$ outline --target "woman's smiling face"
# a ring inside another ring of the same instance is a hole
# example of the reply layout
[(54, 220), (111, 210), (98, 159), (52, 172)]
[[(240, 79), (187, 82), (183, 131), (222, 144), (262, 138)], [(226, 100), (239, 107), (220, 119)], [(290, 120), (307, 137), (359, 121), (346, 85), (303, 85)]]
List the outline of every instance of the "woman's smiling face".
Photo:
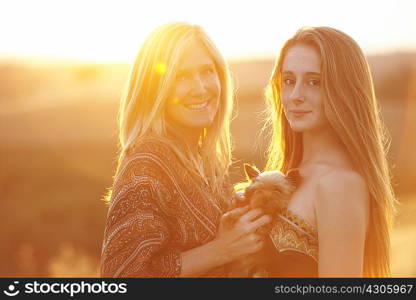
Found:
[(201, 42), (194, 40), (188, 46), (182, 54), (178, 65), (177, 74), (167, 100), (166, 107), (166, 114), (169, 122), (176, 127), (182, 128), (186, 130), (199, 131), (211, 125), (216, 115), (219, 105), (221, 90), (220, 80), (213, 59)]
[(314, 131), (327, 126), (328, 122), (324, 110), (323, 102), (324, 98), (321, 86), (321, 75), (320, 58), (316, 50), (310, 46), (300, 44), (293, 46), (287, 51), (282, 68), (282, 102), (285, 115), (292, 129), (297, 132)]

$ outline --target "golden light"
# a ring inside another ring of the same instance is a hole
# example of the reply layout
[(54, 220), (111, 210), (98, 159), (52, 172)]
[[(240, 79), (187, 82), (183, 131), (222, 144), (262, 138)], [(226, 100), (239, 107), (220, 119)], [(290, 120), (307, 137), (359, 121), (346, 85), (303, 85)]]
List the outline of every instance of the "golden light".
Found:
[[(395, 1), (379, 0), (376, 4), (372, 1), (351, 0), (347, 1), (288, 1), (260, 0), (246, 3), (242, 2), (213, 0), (201, 10), (201, 2), (188, 0), (166, 1), (157, 0), (144, 2), (132, 1), (104, 1), (92, 0), (88, 1), (76, 0), (65, 2), (49, 0), (27, 1), (16, 0), (0, 2), (0, 9), (3, 13), (0, 19), (0, 28), (9, 28), (2, 33), (2, 42), (0, 46), (0, 56), (36, 56), (77, 59), (91, 61), (132, 61), (145, 37), (156, 27), (167, 22), (182, 21), (201, 25), (212, 38), (226, 57), (273, 57), (284, 41), (302, 26), (329, 26), (337, 28), (350, 34), (362, 47), (365, 52), (382, 52), (400, 49), (408, 50), (416, 47), (416, 28), (413, 13), (416, 8), (416, 1)], [(233, 14), (231, 23), (230, 13), (237, 10), (239, 14)]]
[(162, 75), (166, 72), (167, 68), (166, 64), (163, 62), (157, 62), (156, 67), (155, 65), (155, 70), (157, 74)]

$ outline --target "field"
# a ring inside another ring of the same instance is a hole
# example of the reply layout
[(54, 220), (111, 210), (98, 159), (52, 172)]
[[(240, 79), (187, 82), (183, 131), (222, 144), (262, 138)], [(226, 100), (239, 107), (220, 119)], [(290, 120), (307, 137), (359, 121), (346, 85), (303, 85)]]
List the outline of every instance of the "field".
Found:
[[(128, 66), (124, 64), (103, 65), (79, 64), (64, 62), (1, 62), (0, 67), (0, 172), (1, 218), (0, 277), (12, 276), (97, 277), (103, 230), (106, 214), (106, 206), (100, 200), (111, 185), (115, 167), (117, 138), (116, 117), (118, 100), (128, 73)], [(414, 256), (416, 224), (416, 189), (414, 185), (416, 174), (415, 136), (416, 128), (416, 91), (412, 91), (414, 69), (408, 67), (416, 64), (415, 55), (406, 54), (370, 58), (378, 95), (381, 101), (382, 113), (392, 139), (389, 160), (392, 166), (396, 192), (400, 201), (396, 224), (392, 237), (392, 267), (394, 276), (405, 277), (416, 277), (416, 260)], [(264, 164), (264, 152), (268, 137), (258, 134), (264, 120), (261, 113), (265, 108), (262, 92), (272, 67), (272, 60), (259, 61), (240, 61), (231, 63), (237, 87), (237, 96), (235, 118), (232, 124), (232, 131), (235, 142), (235, 163), (231, 171), (234, 181), (242, 180), (242, 162), (251, 162), (262, 168)]]

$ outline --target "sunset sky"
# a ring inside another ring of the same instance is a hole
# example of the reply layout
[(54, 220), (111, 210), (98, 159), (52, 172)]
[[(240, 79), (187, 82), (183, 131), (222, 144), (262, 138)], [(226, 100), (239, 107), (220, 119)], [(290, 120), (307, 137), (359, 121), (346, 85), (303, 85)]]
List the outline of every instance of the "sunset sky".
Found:
[(280, 1), (276, 0), (236, 1), (229, 0), (215, 1), (182, 0), (110, 1), (73, 0), (69, 1), (43, 0), (32, 1), (14, 0), (8, 0), (0, 2), (0, 26), (1, 30), (0, 57), (13, 58), (19, 56), (65, 58), (96, 61), (127, 61), (133, 58), (146, 35), (157, 26), (167, 22), (180, 20), (202, 25), (227, 57), (250, 57), (273, 56), (286, 38), (290, 37), (300, 26), (331, 26), (346, 32), (357, 40), (367, 54), (397, 51), (409, 51), (416, 50), (416, 1), (355, 0), (343, 1), (318, 0), (312, 1)]

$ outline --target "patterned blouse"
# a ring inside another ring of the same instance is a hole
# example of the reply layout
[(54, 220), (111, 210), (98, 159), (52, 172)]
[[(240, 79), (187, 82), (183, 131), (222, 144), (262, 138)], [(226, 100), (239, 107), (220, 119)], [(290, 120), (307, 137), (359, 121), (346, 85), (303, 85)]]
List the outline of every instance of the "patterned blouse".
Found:
[(275, 214), (272, 223), (268, 241), (263, 249), (259, 252), (252, 255), (247, 264), (240, 266), (237, 264), (232, 264), (229, 273), (229, 277), (253, 277), (254, 272), (257, 277), (318, 277), (318, 239), (316, 229), (304, 221), (298, 216), (285, 209), (284, 211)]
[(274, 254), (269, 265), (271, 268), (271, 277), (318, 277), (318, 237), (316, 229), (307, 223), (299, 216), (290, 212), (288, 209), (276, 215), (272, 223), (272, 228), (269, 235), (273, 246)]
[[(200, 246), (210, 241), (215, 237), (221, 216), (228, 208), (226, 202), (215, 196), (212, 191), (202, 179), (189, 174), (169, 146), (152, 138), (138, 144), (124, 160), (113, 188), (104, 234), (101, 259), (101, 277), (177, 277), (181, 272), (181, 252)], [(209, 277), (220, 277), (224, 276), (222, 267), (203, 275)], [(226, 186), (225, 193), (230, 192)]]

